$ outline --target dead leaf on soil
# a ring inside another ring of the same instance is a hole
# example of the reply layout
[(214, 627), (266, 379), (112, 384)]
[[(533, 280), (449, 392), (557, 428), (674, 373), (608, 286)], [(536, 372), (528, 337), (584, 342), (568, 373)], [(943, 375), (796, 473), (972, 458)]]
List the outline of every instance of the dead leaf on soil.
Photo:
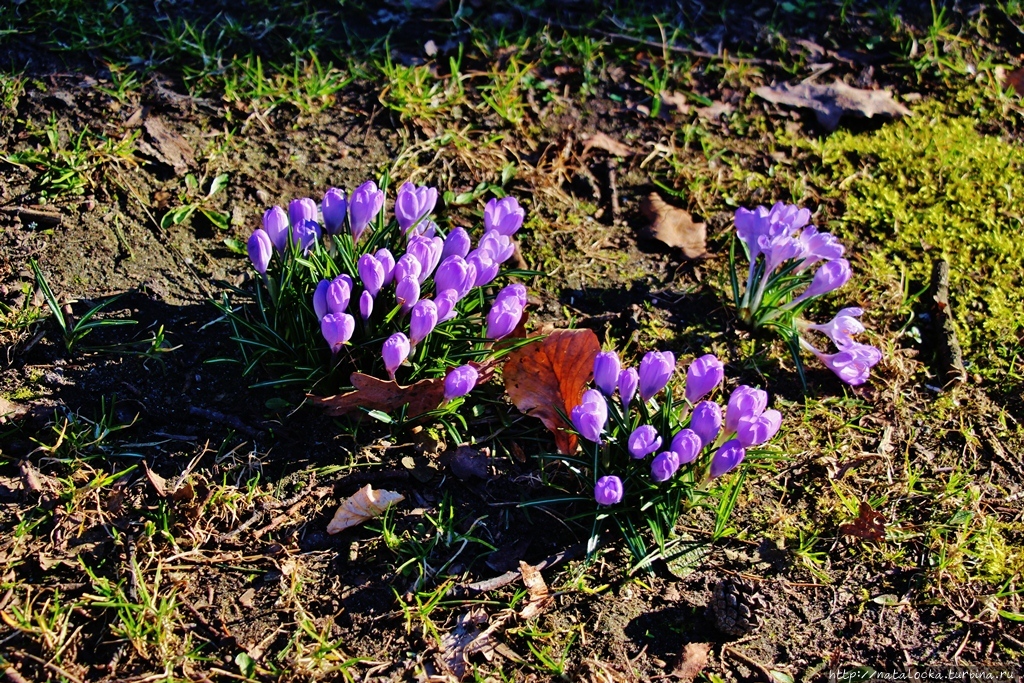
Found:
[(474, 478), (488, 480), (490, 459), (488, 449), (479, 449), (469, 446), (459, 446), (455, 451), (446, 457), (448, 466), (458, 479), (465, 481)]
[(691, 683), (703, 670), (707, 666), (710, 649), (710, 643), (687, 643), (675, 669), (672, 675), (681, 683)]
[(691, 110), (690, 98), (684, 93), (673, 91), (661, 91), (660, 96), (662, 103), (671, 107), (681, 114), (688, 114)]
[(525, 346), (509, 354), (503, 373), (506, 393), (519, 410), (541, 420), (554, 435), (559, 452), (566, 454), (575, 453), (578, 443), (576, 435), (565, 431), (570, 426), (560, 413), (567, 414), (581, 402), (583, 392), (592, 375), (594, 358), (600, 350), (600, 344), (593, 331), (586, 329), (556, 330), (544, 339)]
[(583, 157), (594, 147), (608, 152), (614, 156), (627, 157), (637, 153), (634, 149), (618, 140), (602, 132), (597, 132), (588, 138), (585, 142), (583, 150)]
[(526, 604), (519, 614), (520, 619), (528, 620), (536, 617), (553, 604), (553, 599), (539, 569), (520, 560), (520, 569), (524, 585), (529, 591)]
[(404, 500), (404, 496), (396, 492), (381, 489), (374, 491), (369, 483), (367, 485), (342, 502), (326, 529), (328, 534), (335, 534), (346, 529), (363, 523), (382, 514), (388, 507)]
[(641, 213), (652, 222), (646, 230), (648, 236), (661, 242), (672, 248), (680, 248), (685, 256), (690, 259), (697, 259), (706, 253), (706, 224), (694, 222), (691, 214), (687, 211), (666, 203), (657, 193), (652, 192), (641, 203)]
[(1017, 94), (1024, 97), (1024, 68), (1018, 68), (1018, 69), (1005, 73), (1004, 79), (1004, 87), (1008, 86), (1012, 87)]
[(190, 144), (178, 133), (169, 129), (159, 117), (150, 116), (145, 119), (143, 126), (149, 140), (156, 147), (150, 147), (150, 150), (143, 150), (147, 153), (152, 150), (155, 157), (172, 167), (177, 175), (184, 175), (194, 163), (194, 152)]
[(8, 421), (15, 421), (25, 416), (29, 411), (28, 406), (10, 401), (0, 396), (0, 424), (4, 424)]
[(891, 117), (912, 116), (912, 111), (894, 100), (891, 92), (887, 90), (869, 90), (854, 88), (839, 80), (829, 85), (825, 85), (803, 82), (796, 85), (781, 83), (775, 86), (763, 86), (754, 90), (757, 95), (773, 103), (812, 109), (819, 123), (828, 130), (835, 130), (838, 126), (840, 118), (844, 115), (852, 115), (870, 118), (876, 115)]
[(839, 526), (839, 534), (846, 536), (851, 536), (880, 543), (884, 541), (885, 535), (885, 516), (874, 510), (867, 501), (860, 501), (859, 517), (852, 523)]
[(718, 121), (723, 115), (727, 116), (735, 111), (735, 106), (729, 103), (720, 101), (715, 101), (709, 106), (696, 108), (695, 111), (700, 118), (710, 121)]
[(464, 679), (468, 672), (468, 656), (467, 649), (481, 634), (480, 626), (488, 622), (488, 616), (482, 608), (467, 612), (459, 617), (454, 628), (442, 637), (442, 657), (445, 665), (451, 674), (459, 680)]

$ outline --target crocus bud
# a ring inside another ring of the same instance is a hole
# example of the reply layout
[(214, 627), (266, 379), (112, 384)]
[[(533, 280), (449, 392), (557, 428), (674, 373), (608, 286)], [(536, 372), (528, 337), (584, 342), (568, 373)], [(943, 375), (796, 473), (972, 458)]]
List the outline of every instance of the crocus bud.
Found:
[(399, 332), (394, 334), (385, 341), (382, 348), (382, 356), (385, 367), (391, 379), (395, 380), (395, 372), (400, 365), (408, 358), (411, 350), (411, 343), (404, 333)]
[(478, 250), (487, 252), (496, 263), (501, 264), (508, 260), (514, 254), (515, 246), (512, 242), (510, 237), (496, 232), (486, 232), (478, 244)]
[(601, 443), (601, 435), (608, 419), (607, 406), (604, 398), (598, 390), (587, 390), (583, 395), (581, 404), (574, 407), (571, 411), (571, 420), (577, 431), (583, 438), (596, 443)]
[(412, 255), (421, 264), (421, 270), (417, 278), (421, 284), (431, 275), (439, 262), (443, 246), (443, 240), (438, 237), (428, 237), (421, 234), (410, 238), (407, 249), (407, 254)]
[(682, 429), (674, 437), (671, 444), (670, 450), (678, 455), (680, 464), (686, 464), (695, 460), (703, 448), (703, 442), (699, 435), (691, 429)]
[(651, 477), (654, 482), (659, 483), (666, 481), (672, 478), (678, 470), (680, 466), (680, 460), (678, 455), (672, 451), (664, 451), (654, 458), (651, 465)]
[(742, 385), (734, 390), (729, 399), (726, 412), (725, 427), (728, 433), (737, 431), (740, 419), (747, 417), (756, 417), (762, 414), (767, 406), (768, 396), (765, 391), (747, 386)]
[(333, 280), (328, 287), (325, 297), (328, 311), (330, 313), (343, 313), (347, 310), (351, 296), (351, 286), (348, 280), (338, 277)]
[(262, 229), (256, 229), (250, 237), (247, 243), (247, 251), (250, 259), (255, 270), (262, 275), (266, 273), (274, 248), (268, 233)]
[(466, 261), (458, 255), (446, 257), (440, 264), (434, 277), (436, 291), (440, 292), (449, 289), (459, 292), (469, 290), (473, 285), (473, 281), (467, 282), (467, 278), (470, 273)]
[(376, 297), (383, 285), (384, 281), (384, 269), (378, 260), (369, 254), (364, 254), (358, 259), (357, 266), (358, 273), (365, 291), (369, 293), (371, 297)]
[(371, 317), (374, 305), (374, 298), (369, 292), (364, 290), (360, 295), (359, 306), (361, 316), (364, 321), (368, 320)]
[(501, 199), (492, 199), (486, 204), (484, 212), (485, 231), (494, 231), (509, 237), (518, 231), (523, 222), (525, 213), (514, 197), (506, 197)]
[(660, 448), (662, 440), (658, 434), (656, 428), (650, 425), (639, 425), (630, 435), (627, 441), (628, 449), (631, 455), (635, 459), (641, 459)]
[(455, 227), (448, 235), (444, 241), (441, 258), (442, 261), (453, 255), (465, 258), (471, 249), (471, 240), (467, 231), (461, 227)]
[(284, 252), (288, 244), (289, 226), (288, 217), (284, 210), (278, 206), (273, 206), (264, 213), (262, 221), (263, 228), (267, 233), (270, 238), (273, 245), (279, 252)]
[(382, 266), (384, 272), (384, 276), (383, 286), (387, 286), (391, 284), (394, 278), (394, 270), (396, 262), (391, 252), (385, 248), (381, 248), (373, 256)]
[(694, 404), (708, 394), (724, 380), (724, 366), (713, 354), (707, 354), (692, 361), (688, 369), (685, 390), (685, 397), (689, 403)]
[(737, 440), (746, 448), (761, 445), (775, 436), (781, 425), (781, 413), (773, 408), (765, 411), (758, 417), (744, 417), (740, 419), (736, 436)]
[(397, 221), (404, 234), (410, 228), (433, 211), (437, 198), (437, 189), (430, 187), (422, 186), (418, 187), (407, 181), (399, 188), (394, 209)]
[(702, 401), (695, 406), (691, 415), (689, 428), (700, 438), (703, 448), (713, 443), (721, 430), (722, 422), (722, 415), (720, 406), (716, 403), (709, 401)]
[(670, 352), (651, 351), (647, 353), (642, 360), (639, 370), (639, 392), (642, 400), (646, 402), (663, 389), (671, 378), (675, 368), (675, 356)]
[(344, 192), (337, 188), (330, 188), (325, 194), (321, 204), (321, 210), (324, 222), (324, 228), (328, 234), (333, 235), (337, 234), (342, 230), (347, 212), (347, 200)]
[(484, 286), (492, 282), (497, 275), (500, 269), (500, 264), (493, 259), (489, 252), (477, 249), (468, 255), (466, 260), (468, 265), (472, 267), (476, 274), (474, 286)]
[(332, 353), (337, 353), (343, 345), (351, 339), (354, 331), (355, 321), (351, 315), (343, 313), (329, 313), (322, 318), (321, 323), (321, 331), (324, 338), (328, 343), (331, 349)]
[(508, 298), (501, 301), (495, 301), (487, 315), (487, 324), (486, 335), (488, 339), (497, 340), (502, 339), (513, 332), (522, 318), (523, 308), (516, 299)]
[(318, 320), (321, 320), (329, 311), (328, 309), (327, 294), (332, 281), (324, 279), (320, 281), (315, 289), (313, 296), (313, 308)]
[(407, 253), (400, 257), (394, 268), (394, 277), (395, 281), (400, 281), (405, 278), (410, 277), (420, 283), (420, 275), (423, 269), (422, 264), (414, 255)]
[(293, 200), (289, 203), (288, 212), (289, 220), (293, 228), (298, 225), (307, 221), (317, 222), (318, 214), (316, 203), (310, 198), (301, 198)]
[(634, 397), (638, 386), (639, 378), (638, 371), (634, 368), (627, 368), (619, 372), (618, 384), (619, 392), (624, 409), (627, 409)]
[(620, 478), (614, 475), (610, 475), (599, 478), (595, 486), (594, 493), (595, 500), (599, 505), (606, 506), (610, 506), (618, 503), (622, 500), (624, 492), (622, 482)]
[(315, 221), (306, 220), (293, 226), (292, 237), (293, 241), (297, 244), (303, 253), (308, 253), (311, 248), (320, 240), (321, 236), (320, 226)]
[(824, 263), (815, 273), (811, 283), (805, 291), (794, 299), (792, 303), (796, 304), (804, 300), (825, 294), (839, 288), (848, 282), (852, 274), (849, 263), (846, 259), (837, 259)]
[(517, 283), (513, 283), (504, 287), (496, 296), (496, 300), (500, 300), (505, 298), (512, 297), (519, 301), (520, 305), (525, 308), (528, 303), (528, 292), (524, 285)]
[(397, 300), (401, 305), (401, 312), (404, 314), (409, 312), (419, 299), (420, 295), (420, 289), (418, 281), (413, 277), (407, 276), (400, 280), (396, 286), (395, 295)]
[(438, 321), (438, 311), (435, 303), (427, 298), (419, 301), (412, 308), (410, 316), (410, 343), (414, 346), (424, 339), (432, 332)]
[(471, 392), (476, 385), (479, 378), (478, 371), (470, 365), (465, 365), (453, 369), (449, 371), (445, 378), (444, 385), (444, 396), (447, 401), (466, 395)]
[(454, 289), (446, 289), (437, 294), (435, 299), (438, 315), (438, 322), (444, 322), (457, 316), (455, 305), (459, 299), (458, 294)]
[(367, 181), (353, 191), (348, 206), (349, 219), (350, 227), (354, 241), (358, 242), (363, 233), (382, 208), (385, 200), (384, 193), (379, 190), (375, 182)]
[(595, 356), (593, 368), (594, 382), (606, 396), (612, 396), (615, 392), (618, 381), (620, 370), (620, 363), (617, 354), (613, 351), (599, 353)]
[(745, 450), (742, 445), (738, 440), (734, 439), (725, 443), (717, 450), (712, 458), (710, 469), (710, 478), (716, 478), (724, 474), (733, 469), (741, 463), (745, 456)]

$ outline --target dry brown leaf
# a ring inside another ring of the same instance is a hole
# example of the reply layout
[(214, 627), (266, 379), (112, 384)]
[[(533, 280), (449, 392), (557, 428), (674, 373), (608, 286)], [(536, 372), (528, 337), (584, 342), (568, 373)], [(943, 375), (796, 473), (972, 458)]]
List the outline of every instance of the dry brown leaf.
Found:
[(673, 91), (662, 91), (660, 94), (661, 101), (665, 104), (673, 108), (681, 114), (688, 114), (691, 110), (690, 98), (684, 93)]
[(343, 530), (360, 524), (380, 515), (390, 506), (404, 500), (404, 496), (396, 492), (381, 489), (374, 491), (369, 483), (367, 485), (342, 502), (331, 521), (327, 527), (327, 534), (335, 534)]
[(657, 193), (651, 192), (641, 203), (641, 213), (652, 222), (647, 229), (647, 236), (663, 243), (670, 247), (681, 249), (685, 257), (692, 259), (698, 258), (706, 253), (706, 224), (694, 222), (691, 214), (687, 211), (666, 203)]
[(835, 130), (838, 126), (840, 118), (844, 115), (852, 115), (870, 118), (876, 115), (891, 117), (908, 116), (913, 115), (910, 110), (894, 100), (889, 90), (868, 90), (855, 88), (840, 81), (836, 81), (829, 85), (824, 85), (806, 82), (793, 85), (782, 83), (775, 86), (763, 86), (754, 90), (757, 95), (773, 103), (812, 109), (819, 123), (828, 130)]
[(159, 117), (150, 116), (145, 119), (143, 126), (150, 141), (155, 145), (154, 154), (161, 161), (171, 166), (177, 175), (184, 175), (190, 166), (194, 165), (194, 152), (190, 144), (179, 134), (169, 129)]
[(521, 412), (539, 418), (553, 434), (559, 451), (564, 454), (575, 453), (578, 443), (576, 435), (564, 430), (570, 426), (558, 411), (566, 415), (581, 402), (583, 392), (592, 375), (594, 358), (600, 350), (600, 344), (593, 331), (586, 329), (572, 330), (556, 330), (544, 339), (525, 346), (510, 353), (503, 372), (506, 393)]
[(488, 623), (488, 616), (482, 608), (467, 612), (459, 617), (454, 628), (442, 637), (442, 658), (450, 673), (460, 681), (468, 674), (468, 654), (467, 649), (481, 634), (480, 625)]
[(851, 536), (880, 543), (885, 540), (885, 516), (874, 510), (867, 501), (860, 501), (859, 516), (853, 523), (840, 525), (839, 534), (846, 536)]
[(1024, 68), (1018, 68), (1005, 74), (1004, 79), (1004, 86), (1011, 86), (1017, 94), (1024, 97)]
[(602, 132), (597, 132), (590, 136), (585, 142), (583, 152), (584, 157), (592, 148), (600, 149), (608, 152), (614, 156), (626, 157), (631, 156), (637, 152), (634, 149), (618, 140)]
[(539, 569), (520, 560), (520, 569), (524, 585), (529, 591), (526, 604), (519, 614), (520, 619), (528, 620), (537, 616), (553, 604), (553, 599)]
[(4, 424), (8, 421), (16, 421), (24, 417), (29, 411), (28, 406), (10, 401), (0, 396), (0, 424)]
[(710, 643), (688, 643), (685, 647), (681, 657), (673, 673), (674, 677), (681, 683), (690, 683), (697, 678), (707, 665), (710, 648)]

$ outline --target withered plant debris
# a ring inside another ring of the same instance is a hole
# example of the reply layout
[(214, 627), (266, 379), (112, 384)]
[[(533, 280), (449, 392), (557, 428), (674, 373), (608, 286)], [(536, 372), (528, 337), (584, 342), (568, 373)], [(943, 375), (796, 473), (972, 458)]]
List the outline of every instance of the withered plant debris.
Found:
[(552, 605), (554, 601), (539, 569), (521, 560), (519, 564), (524, 585), (529, 591), (526, 603), (519, 614), (519, 618), (525, 621), (536, 617)]
[(144, 120), (143, 125), (147, 139), (139, 142), (139, 150), (172, 167), (177, 175), (183, 175), (195, 164), (194, 151), (189, 143), (178, 133), (167, 127), (159, 117), (149, 116)]
[(691, 642), (686, 645), (676, 667), (673, 672), (673, 678), (681, 683), (690, 683), (696, 679), (707, 666), (711, 647), (709, 643)]
[(326, 529), (329, 534), (335, 534), (346, 529), (363, 523), (382, 514), (388, 507), (404, 500), (404, 496), (396, 492), (382, 489), (374, 491), (369, 483), (342, 502)]
[(882, 543), (885, 538), (885, 516), (874, 510), (867, 501), (861, 501), (858, 518), (852, 523), (844, 524), (839, 527), (839, 534)]
[(640, 211), (651, 222), (644, 232), (646, 237), (659, 241), (672, 248), (680, 248), (686, 258), (695, 259), (706, 254), (706, 224), (695, 222), (691, 214), (687, 211), (667, 203), (656, 193), (652, 192), (642, 201)]
[(830, 131), (835, 130), (844, 115), (872, 118), (877, 115), (893, 118), (913, 115), (908, 108), (894, 100), (891, 92), (887, 90), (869, 90), (851, 87), (840, 80), (828, 85), (805, 82), (794, 85), (783, 83), (772, 86), (761, 86), (754, 91), (758, 96), (773, 103), (809, 109), (813, 110), (820, 125)]
[(636, 153), (636, 150), (622, 142), (602, 132), (597, 132), (585, 140), (583, 151), (584, 156), (592, 149), (599, 149), (607, 152), (614, 156), (627, 157), (631, 156)]

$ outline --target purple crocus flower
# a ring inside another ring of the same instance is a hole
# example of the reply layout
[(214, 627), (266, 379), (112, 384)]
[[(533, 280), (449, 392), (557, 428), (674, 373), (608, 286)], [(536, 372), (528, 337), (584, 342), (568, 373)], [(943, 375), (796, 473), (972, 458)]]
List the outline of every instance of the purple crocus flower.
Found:
[(273, 206), (264, 213), (262, 221), (263, 228), (267, 233), (278, 252), (284, 252), (288, 245), (289, 227), (288, 217), (284, 210), (278, 206)]
[(514, 254), (515, 246), (512, 242), (510, 237), (497, 232), (486, 232), (479, 242), (477, 247), (479, 251), (487, 252), (496, 263), (501, 264), (508, 260)]
[(317, 223), (318, 211), (316, 203), (310, 198), (301, 198), (290, 201), (288, 209), (288, 218), (293, 228), (307, 221)]
[(434, 279), (436, 292), (452, 289), (457, 293), (468, 292), (474, 283), (469, 278), (470, 272), (466, 261), (458, 255), (451, 255), (442, 261), (435, 274)]
[(293, 241), (297, 244), (304, 254), (308, 253), (311, 248), (321, 239), (321, 230), (319, 225), (314, 221), (306, 220), (293, 227), (292, 235)]
[(807, 299), (823, 295), (841, 287), (847, 283), (851, 277), (852, 273), (849, 263), (846, 259), (836, 259), (825, 263), (816, 271), (811, 283), (805, 291), (791, 301), (791, 306)]
[(321, 210), (324, 222), (324, 228), (328, 234), (333, 235), (337, 234), (342, 230), (348, 207), (347, 200), (344, 192), (337, 188), (331, 188), (327, 190), (321, 204)]
[(419, 283), (415, 277), (407, 276), (398, 281), (395, 291), (396, 300), (401, 304), (401, 312), (404, 314), (409, 312), (419, 299), (420, 295), (420, 288)]
[(700, 439), (703, 447), (710, 445), (715, 441), (722, 427), (722, 414), (720, 406), (716, 403), (709, 401), (702, 401), (695, 406), (691, 415), (689, 427)]
[(841, 349), (839, 353), (833, 354), (825, 354), (811, 346), (817, 358), (840, 378), (844, 382), (853, 386), (863, 384), (869, 377), (871, 369), (880, 361), (882, 356), (880, 351), (872, 346), (855, 342), (851, 342)]
[(394, 280), (397, 282), (409, 277), (413, 278), (420, 283), (420, 275), (423, 269), (422, 263), (413, 254), (407, 253), (399, 258), (394, 268)]
[(474, 286), (484, 286), (492, 282), (497, 275), (500, 269), (500, 264), (492, 258), (490, 252), (482, 250), (478, 248), (470, 253), (466, 260), (468, 265), (472, 267), (476, 274)]
[(424, 219), (409, 229), (406, 235), (409, 238), (416, 236), (421, 236), (431, 238), (435, 237), (435, 236), (438, 231), (438, 227), (436, 223), (429, 219)]
[(485, 231), (494, 231), (506, 236), (510, 236), (516, 233), (522, 225), (525, 213), (514, 197), (507, 197), (500, 199), (493, 198), (485, 205), (484, 216)]
[(380, 191), (374, 181), (367, 181), (353, 191), (348, 206), (350, 228), (355, 242), (358, 242), (361, 236), (368, 226), (381, 210), (385, 201), (384, 193)]
[(333, 354), (340, 350), (342, 346), (350, 340), (354, 331), (355, 321), (351, 315), (343, 313), (329, 313), (322, 318), (321, 323), (321, 329), (322, 335), (329, 345)]
[(804, 248), (799, 241), (787, 235), (782, 235), (772, 239), (764, 236), (759, 239), (759, 245), (765, 256), (765, 273), (770, 274), (789, 260), (802, 259), (805, 255)]
[(764, 411), (759, 417), (741, 417), (737, 429), (736, 439), (746, 448), (760, 445), (773, 438), (780, 428), (782, 416), (780, 412), (773, 409)]
[(804, 254), (804, 259), (794, 271), (800, 273), (821, 260), (828, 261), (839, 259), (843, 256), (845, 249), (832, 234), (825, 232), (820, 232), (816, 226), (808, 226), (801, 231), (797, 237), (801, 244)]
[(377, 259), (368, 254), (364, 254), (357, 260), (357, 269), (365, 291), (369, 293), (371, 297), (376, 297), (383, 286), (385, 276), (383, 267)]
[(651, 425), (640, 425), (629, 436), (627, 442), (629, 452), (634, 459), (641, 459), (660, 448), (662, 441), (655, 428)]
[(394, 334), (385, 341), (382, 348), (382, 358), (386, 369), (391, 379), (395, 380), (395, 373), (397, 369), (409, 356), (411, 349), (411, 345), (408, 337), (404, 334), (400, 332)]
[(605, 395), (612, 396), (615, 392), (618, 381), (620, 370), (620, 362), (617, 354), (613, 351), (599, 353), (595, 356), (593, 368), (594, 383), (598, 386)]
[(359, 306), (360, 313), (363, 320), (366, 321), (371, 317), (374, 305), (374, 298), (369, 292), (364, 290), (360, 295)]
[(394, 257), (388, 249), (382, 248), (375, 253), (374, 257), (382, 266), (384, 273), (384, 277), (383, 286), (387, 286), (391, 284), (394, 278), (394, 271), (396, 264)]
[(741, 463), (745, 456), (745, 450), (742, 445), (738, 440), (734, 439), (726, 442), (717, 450), (712, 458), (710, 469), (710, 475), (711, 479), (719, 477), (733, 469)]
[(664, 451), (654, 458), (651, 465), (651, 476), (653, 481), (657, 483), (661, 483), (672, 478), (678, 470), (680, 466), (680, 460), (678, 454), (672, 451)]
[(274, 247), (268, 233), (264, 230), (258, 227), (252, 234), (247, 243), (247, 249), (248, 255), (255, 270), (263, 276), (266, 272), (272, 257)]
[[(344, 313), (347, 309), (350, 302), (352, 288), (350, 283), (350, 279), (339, 277), (332, 280), (327, 288), (325, 296), (325, 301), (328, 313)], [(314, 298), (314, 306), (316, 306), (316, 301)]]
[(453, 318), (457, 315), (455, 305), (459, 299), (457, 290), (451, 289), (446, 289), (437, 294), (435, 299), (438, 315), (438, 322), (444, 322)]
[(639, 392), (642, 400), (646, 402), (663, 389), (671, 378), (675, 368), (675, 356), (670, 352), (651, 351), (647, 353), (642, 360), (639, 369)]
[(607, 405), (603, 396), (599, 391), (591, 389), (584, 392), (581, 403), (573, 408), (570, 414), (573, 425), (582, 437), (590, 441), (601, 444), (601, 435), (608, 419)]
[(428, 237), (421, 234), (410, 238), (407, 249), (407, 254), (412, 255), (421, 264), (421, 270), (418, 279), (421, 284), (431, 275), (438, 264), (443, 247), (443, 240), (438, 237)]
[(412, 307), (410, 317), (410, 343), (415, 346), (432, 332), (438, 321), (438, 312), (436, 304), (432, 301), (428, 299), (421, 299)]
[(727, 432), (731, 433), (737, 430), (740, 419), (760, 416), (765, 410), (767, 406), (768, 396), (765, 391), (747, 386), (743, 384), (734, 390), (729, 399), (726, 412), (725, 427)]
[(487, 322), (486, 335), (488, 339), (497, 340), (504, 338), (513, 332), (518, 325), (522, 317), (523, 309), (517, 298), (507, 297), (502, 300), (496, 300), (492, 305), (487, 316)]
[(528, 303), (528, 293), (526, 287), (519, 283), (512, 283), (502, 288), (496, 296), (496, 300), (512, 297), (516, 299), (522, 307), (526, 307)]
[(691, 429), (686, 428), (681, 430), (676, 434), (671, 443), (670, 450), (678, 455), (680, 464), (686, 464), (694, 461), (703, 449), (704, 445), (700, 436)]
[(331, 280), (323, 279), (318, 284), (315, 289), (312, 300), (314, 311), (318, 320), (322, 319), (328, 312), (327, 295), (328, 290), (331, 284)]
[(467, 231), (461, 227), (455, 227), (445, 238), (441, 256), (442, 261), (453, 255), (459, 256), (464, 259), (471, 249), (471, 240)]
[(394, 207), (396, 219), (404, 234), (410, 228), (433, 211), (437, 198), (437, 190), (431, 187), (423, 186), (418, 187), (407, 181), (399, 188)]
[(638, 371), (634, 368), (628, 368), (620, 371), (618, 379), (618, 387), (621, 400), (624, 409), (627, 409), (634, 397), (639, 383), (639, 376)]
[(624, 492), (622, 482), (620, 478), (613, 475), (600, 477), (596, 483), (594, 491), (595, 500), (599, 505), (606, 506), (610, 506), (618, 503), (622, 500)]
[(825, 334), (840, 350), (853, 343), (853, 335), (862, 333), (866, 330), (863, 325), (857, 318), (863, 314), (863, 309), (855, 307), (841, 309), (832, 320), (823, 325), (810, 324), (806, 328)]
[(712, 354), (707, 354), (694, 360), (690, 365), (687, 371), (685, 394), (686, 399), (691, 405), (702, 399), (724, 380), (724, 367), (721, 361)]
[(463, 365), (449, 371), (445, 378), (444, 385), (444, 394), (445, 400), (449, 401), (459, 397), (464, 396), (471, 392), (478, 382), (479, 374), (477, 370), (470, 365)]

